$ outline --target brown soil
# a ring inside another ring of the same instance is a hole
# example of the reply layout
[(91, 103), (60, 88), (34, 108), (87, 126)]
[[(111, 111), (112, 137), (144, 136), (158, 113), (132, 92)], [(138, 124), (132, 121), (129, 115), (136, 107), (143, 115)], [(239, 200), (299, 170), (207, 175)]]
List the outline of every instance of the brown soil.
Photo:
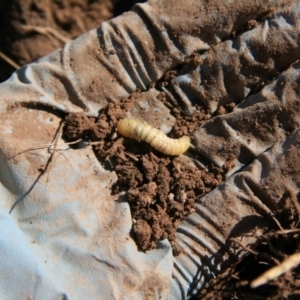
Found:
[[(48, 0), (9, 0), (0, 2), (0, 51), (4, 54), (16, 64), (20, 66), (27, 64), (44, 56), (59, 48), (67, 41), (77, 37), (90, 29), (99, 27), (100, 23), (130, 9), (135, 3), (144, 1), (131, 0), (122, 2), (113, 0), (97, 0), (93, 1), (85, 0), (58, 0), (54, 1)], [(6, 80), (16, 68), (7, 59), (0, 57), (0, 82)]]
[[(138, 93), (129, 98), (108, 105), (107, 109), (101, 113), (97, 119), (89, 119), (82, 113), (71, 113), (66, 118), (65, 135), (67, 139), (72, 141), (83, 138), (94, 144), (95, 153), (104, 167), (115, 171), (118, 176), (118, 181), (114, 187), (112, 193), (116, 194), (126, 190), (127, 199), (130, 205), (133, 221), (133, 237), (136, 241), (139, 248), (143, 251), (155, 248), (158, 240), (168, 238), (173, 248), (173, 254), (178, 255), (181, 250), (176, 246), (175, 233), (179, 223), (183, 218), (194, 211), (194, 202), (221, 183), (223, 179), (223, 170), (210, 164), (204, 168), (200, 169), (193, 165), (189, 165), (180, 157), (169, 157), (151, 148), (147, 143), (123, 138), (116, 131), (116, 124), (134, 104)], [(171, 136), (175, 138), (184, 135), (189, 135), (200, 125), (211, 117), (203, 108), (198, 107), (197, 112), (191, 116), (185, 116), (175, 107), (172, 111), (177, 121)], [(159, 95), (160, 100), (163, 95)]]

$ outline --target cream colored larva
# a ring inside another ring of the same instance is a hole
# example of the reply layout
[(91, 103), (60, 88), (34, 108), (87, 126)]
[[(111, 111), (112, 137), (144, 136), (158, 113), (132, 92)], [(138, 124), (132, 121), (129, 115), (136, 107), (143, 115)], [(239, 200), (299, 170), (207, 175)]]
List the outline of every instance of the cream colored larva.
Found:
[(161, 131), (153, 127), (146, 122), (140, 119), (132, 118), (126, 118), (119, 121), (117, 125), (117, 129), (120, 134), (124, 136), (132, 139), (145, 141), (157, 150), (167, 155), (171, 155), (175, 156), (184, 153), (190, 146), (190, 139), (188, 136), (184, 136), (178, 139), (173, 139), (168, 137)]

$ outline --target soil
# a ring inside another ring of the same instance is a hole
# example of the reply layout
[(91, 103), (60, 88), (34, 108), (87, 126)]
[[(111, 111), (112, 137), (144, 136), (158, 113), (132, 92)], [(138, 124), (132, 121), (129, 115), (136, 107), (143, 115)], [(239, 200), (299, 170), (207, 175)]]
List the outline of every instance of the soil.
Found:
[[(226, 171), (209, 163), (205, 168), (200, 169), (192, 165), (188, 165), (183, 158), (167, 156), (157, 151), (146, 143), (133, 140), (125, 139), (116, 132), (116, 124), (134, 104), (136, 94), (129, 98), (114, 103), (110, 103), (106, 109), (102, 111), (97, 119), (87, 117), (82, 113), (70, 113), (66, 118), (66, 123), (64, 131), (66, 139), (70, 141), (82, 139), (89, 141), (94, 147), (95, 153), (104, 167), (117, 173), (118, 179), (111, 193), (116, 194), (126, 190), (127, 199), (129, 203), (133, 220), (133, 236), (140, 250), (144, 251), (156, 248), (158, 240), (167, 238), (171, 243), (174, 255), (178, 255), (181, 251), (176, 244), (175, 232), (181, 220), (194, 211), (194, 202), (221, 183)], [(190, 134), (200, 125), (211, 117), (204, 108), (197, 107), (197, 112), (191, 116), (185, 116), (176, 107), (171, 111), (177, 120), (170, 137), (176, 138)], [(163, 95), (157, 96), (161, 99)]]
[[(68, 114), (64, 131), (65, 138), (71, 141), (83, 139), (93, 144), (95, 154), (107, 169), (117, 172), (118, 180), (113, 189), (113, 193), (126, 192), (133, 219), (133, 237), (141, 251), (155, 248), (158, 240), (168, 238), (173, 248), (174, 255), (178, 255), (181, 251), (176, 244), (175, 233), (179, 222), (194, 210), (194, 202), (221, 183), (229, 169), (233, 167), (230, 162), (221, 169), (211, 164), (196, 165), (192, 162), (187, 164), (182, 157), (169, 157), (157, 151), (146, 143), (123, 138), (115, 130), (117, 122), (133, 104), (139, 92), (117, 103), (110, 103), (106, 109), (100, 113), (98, 118), (88, 118), (83, 114)], [(87, 30), (98, 27), (100, 23), (129, 9), (137, 1), (85, 0), (52, 0), (9, 0), (0, 2), (0, 52), (6, 56), (0, 58), (0, 82), (6, 80), (17, 67), (31, 62), (62, 46), (65, 42), (78, 36)], [(251, 289), (248, 283), (277, 262), (289, 255), (300, 251), (299, 232), (270, 232), (259, 240), (256, 248), (245, 257), (209, 283), (195, 299), (299, 299), (299, 266), (268, 284), (256, 289)], [(188, 116), (182, 115), (178, 108), (171, 107), (172, 115), (177, 119), (170, 136), (174, 138), (192, 134), (194, 130), (213, 117), (203, 107), (197, 105), (195, 114)], [(298, 202), (291, 196), (286, 198), (285, 204), (276, 217), (292, 230), (298, 228)], [(216, 115), (230, 113), (236, 104), (232, 102), (218, 108)], [(177, 74), (174, 70), (167, 73), (156, 87), (164, 86)], [(185, 62), (197, 66), (202, 63), (196, 55)], [(291, 169), (296, 168), (296, 156), (291, 154)], [(246, 30), (257, 26), (256, 21), (247, 22)], [(167, 99), (162, 92), (157, 98), (163, 102)], [(195, 158), (201, 160), (196, 153), (192, 153)], [(272, 182), (268, 184), (272, 189)]]
[(5, 81), (18, 66), (22, 66), (38, 59), (46, 55), (59, 48), (69, 40), (76, 38), (88, 30), (99, 27), (101, 22), (109, 19), (129, 10), (136, 3), (145, 1), (128, 0), (130, 1), (104, 0), (97, 0), (93, 1), (85, 0), (23, 0), (9, 0), (0, 2), (0, 50), (6, 57), (0, 57), (0, 82)]

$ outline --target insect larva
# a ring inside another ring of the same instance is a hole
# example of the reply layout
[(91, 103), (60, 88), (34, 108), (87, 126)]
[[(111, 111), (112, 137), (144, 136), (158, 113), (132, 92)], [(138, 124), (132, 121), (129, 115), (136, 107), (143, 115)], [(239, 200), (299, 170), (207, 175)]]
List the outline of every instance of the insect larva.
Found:
[(132, 139), (145, 141), (157, 150), (167, 155), (171, 155), (175, 156), (185, 152), (190, 146), (190, 139), (188, 136), (184, 136), (178, 139), (173, 139), (168, 137), (161, 131), (153, 127), (146, 122), (142, 120), (134, 118), (126, 118), (119, 121), (117, 125), (117, 129), (120, 134), (124, 136)]

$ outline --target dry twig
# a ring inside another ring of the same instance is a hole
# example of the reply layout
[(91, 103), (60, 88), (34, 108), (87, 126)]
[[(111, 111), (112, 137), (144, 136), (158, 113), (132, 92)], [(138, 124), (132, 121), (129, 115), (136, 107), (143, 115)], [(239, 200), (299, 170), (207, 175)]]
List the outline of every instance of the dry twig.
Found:
[(55, 29), (50, 27), (45, 27), (29, 25), (21, 25), (21, 29), (28, 32), (36, 32), (41, 34), (46, 35), (50, 34), (55, 37), (64, 44), (70, 41), (70, 39), (64, 36)]
[(9, 64), (16, 69), (19, 69), (21, 66), (16, 63), (10, 58), (2, 52), (0, 50), (0, 58), (1, 58)]
[(276, 278), (290, 270), (298, 266), (300, 262), (300, 253), (296, 253), (290, 256), (281, 263), (278, 265), (270, 269), (257, 278), (251, 282), (250, 287), (255, 288), (264, 284), (271, 280), (275, 279)]

